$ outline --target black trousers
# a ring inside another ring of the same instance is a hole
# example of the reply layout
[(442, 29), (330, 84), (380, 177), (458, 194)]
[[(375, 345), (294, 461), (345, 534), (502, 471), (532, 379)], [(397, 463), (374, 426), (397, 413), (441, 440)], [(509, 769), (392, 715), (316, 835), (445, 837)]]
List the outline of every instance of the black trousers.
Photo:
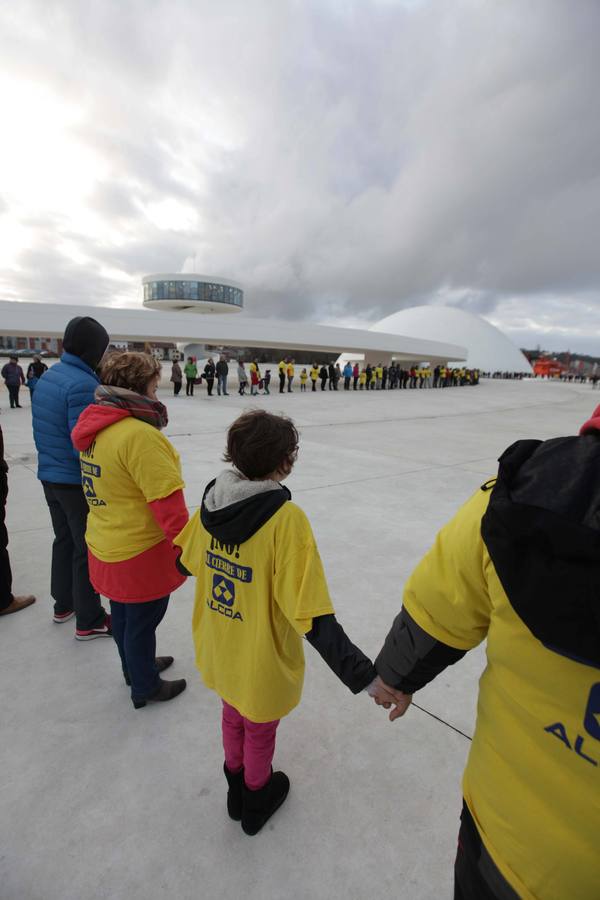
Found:
[(205, 378), (207, 386), (207, 391), (209, 397), (210, 395), (211, 397), (214, 384), (214, 378), (206, 377)]
[(321, 379), (321, 390), (323, 391), (326, 389), (327, 377)]
[(283, 371), (279, 373), (279, 391), (280, 393), (284, 393), (285, 389), (286, 375)]
[(193, 396), (194, 392), (194, 379), (192, 378), (186, 378), (186, 396)]
[(10, 408), (14, 408), (19, 406), (19, 395), (20, 385), (7, 385), (7, 389), (9, 394)]
[(316, 391), (316, 379), (311, 379), (312, 381), (312, 390), (313, 392)]
[(102, 626), (106, 617), (100, 598), (89, 581), (88, 562), (88, 553), (85, 537), (88, 509), (83, 489), (80, 485), (66, 485), (43, 482), (43, 487), (51, 518), (55, 537), (52, 550), (51, 583), (51, 594), (54, 600), (54, 611), (58, 614), (76, 610), (76, 628), (86, 630)]
[(357, 390), (358, 380), (359, 380), (359, 376), (353, 376), (353, 390)]
[(519, 896), (508, 883), (493, 862), (482, 842), (479, 832), (465, 803), (463, 802), (457, 852), (455, 863), (455, 877), (454, 900), (519, 900)]
[(156, 629), (164, 617), (169, 599), (169, 595), (152, 601), (137, 603), (123, 603), (111, 600), (111, 618), (113, 634), (120, 656), (124, 675), (129, 677), (131, 685), (131, 695), (133, 700), (148, 699), (159, 687), (159, 674), (155, 665), (156, 649)]
[(173, 387), (174, 395), (176, 396), (180, 393), (182, 385), (182, 382), (173, 382)]
[(8, 534), (5, 522), (7, 495), (8, 497), (8, 480), (6, 471), (0, 470), (0, 610), (4, 610), (11, 604), (13, 599), (12, 588), (12, 575), (7, 547), (8, 545)]

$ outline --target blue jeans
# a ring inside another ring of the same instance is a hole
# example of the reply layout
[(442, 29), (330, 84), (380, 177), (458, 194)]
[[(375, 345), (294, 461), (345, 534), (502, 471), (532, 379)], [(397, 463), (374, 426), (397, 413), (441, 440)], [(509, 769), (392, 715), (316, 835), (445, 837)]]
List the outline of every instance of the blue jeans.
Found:
[(218, 375), (217, 386), (218, 395), (227, 394), (227, 375)]
[(124, 674), (129, 677), (131, 684), (131, 696), (133, 700), (146, 699), (158, 690), (160, 681), (155, 662), (156, 650), (156, 640), (155, 631), (165, 615), (169, 599), (169, 595), (152, 601), (136, 603), (123, 603), (110, 600), (113, 637), (117, 645), (122, 664)]

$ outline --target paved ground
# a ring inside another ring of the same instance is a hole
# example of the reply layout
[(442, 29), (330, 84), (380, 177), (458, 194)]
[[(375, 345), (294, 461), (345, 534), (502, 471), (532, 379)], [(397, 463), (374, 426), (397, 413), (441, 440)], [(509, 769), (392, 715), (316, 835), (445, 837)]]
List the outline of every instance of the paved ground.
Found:
[[(225, 816), (218, 699), (203, 687), (194, 669), (190, 625), (193, 591), (191, 581), (176, 594), (159, 633), (159, 651), (177, 656), (172, 676), (189, 678), (188, 691), (171, 703), (133, 711), (111, 640), (75, 643), (72, 624), (52, 625), (49, 594), (50, 522), (36, 478), (29, 409), (9, 411), (6, 392), (0, 389), (1, 419), (10, 467), (9, 529), (16, 590), (37, 593), (38, 603), (29, 610), (0, 620), (0, 657), (2, 664), (0, 794), (3, 826), (0, 847), (0, 897), (4, 900), (176, 900), (240, 898), (247, 900), (366, 900), (439, 900), (451, 897), (451, 875), (460, 806), (460, 779), (470, 742), (448, 726), (473, 733), (477, 681), (485, 660), (480, 647), (418, 695), (418, 702), (443, 722), (415, 708), (394, 725), (364, 696), (351, 696), (308, 646), (306, 687), (302, 703), (280, 727), (276, 763), (291, 776), (290, 799), (261, 835), (249, 839)], [(254, 402), (293, 415), (301, 429), (300, 458), (288, 486), (313, 523), (340, 620), (368, 654), (375, 655), (401, 602), (402, 583), (446, 519), (495, 469), (496, 456), (515, 439), (574, 433), (596, 403), (590, 388), (534, 382), (484, 382), (477, 388), (366, 394), (273, 395)], [(182, 456), (189, 507), (198, 505), (205, 482), (219, 469), (226, 426), (251, 400), (236, 396), (208, 399), (203, 391), (197, 398), (169, 400), (171, 421), (167, 432)]]

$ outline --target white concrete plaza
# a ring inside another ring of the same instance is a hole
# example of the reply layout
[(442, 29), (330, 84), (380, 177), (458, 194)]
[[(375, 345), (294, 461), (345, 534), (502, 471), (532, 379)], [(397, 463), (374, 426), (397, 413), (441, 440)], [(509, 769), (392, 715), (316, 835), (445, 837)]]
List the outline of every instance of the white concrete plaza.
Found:
[[(2, 682), (0, 709), (2, 727), (0, 897), (4, 900), (259, 900), (441, 900), (452, 897), (452, 870), (461, 800), (460, 779), (469, 746), (468, 739), (415, 707), (394, 725), (365, 695), (352, 697), (307, 644), (307, 680), (302, 703), (280, 726), (275, 763), (291, 776), (289, 800), (259, 836), (249, 838), (226, 816), (218, 698), (203, 687), (194, 666), (190, 624), (194, 589), (193, 578), (174, 595), (158, 636), (159, 651), (177, 657), (168, 677), (187, 677), (189, 689), (175, 701), (133, 710), (112, 640), (76, 643), (73, 622), (53, 625), (48, 582), (52, 532), (36, 470), (29, 409), (9, 411), (7, 393), (0, 389), (1, 422), (10, 466), (8, 520), (15, 592), (37, 594), (38, 603), (23, 612), (0, 619)], [(220, 468), (226, 427), (240, 411), (254, 405), (291, 414), (301, 429), (300, 455), (288, 487), (312, 522), (339, 618), (354, 641), (374, 657), (401, 605), (402, 584), (447, 518), (495, 469), (497, 456), (515, 439), (575, 433), (600, 398), (588, 387), (535, 382), (483, 382), (479, 387), (383, 392), (280, 394), (256, 398), (208, 398), (203, 387), (194, 399), (172, 399), (164, 388), (171, 419), (167, 433), (181, 454), (189, 509), (198, 506), (205, 484)], [(484, 664), (484, 648), (478, 648), (414, 698), (420, 705), (468, 735), (473, 731), (478, 677)]]

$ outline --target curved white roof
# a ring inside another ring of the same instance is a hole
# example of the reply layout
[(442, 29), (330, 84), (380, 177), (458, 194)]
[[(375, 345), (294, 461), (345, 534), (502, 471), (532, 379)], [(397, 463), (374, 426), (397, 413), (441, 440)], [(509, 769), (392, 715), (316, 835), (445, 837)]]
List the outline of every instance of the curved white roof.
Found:
[(484, 371), (501, 371), (531, 373), (532, 369), (524, 354), (500, 331), (485, 319), (455, 307), (432, 306), (418, 306), (399, 311), (381, 320), (372, 326), (372, 330), (434, 340), (439, 340), (460, 344), (467, 347), (467, 359), (464, 365)]

